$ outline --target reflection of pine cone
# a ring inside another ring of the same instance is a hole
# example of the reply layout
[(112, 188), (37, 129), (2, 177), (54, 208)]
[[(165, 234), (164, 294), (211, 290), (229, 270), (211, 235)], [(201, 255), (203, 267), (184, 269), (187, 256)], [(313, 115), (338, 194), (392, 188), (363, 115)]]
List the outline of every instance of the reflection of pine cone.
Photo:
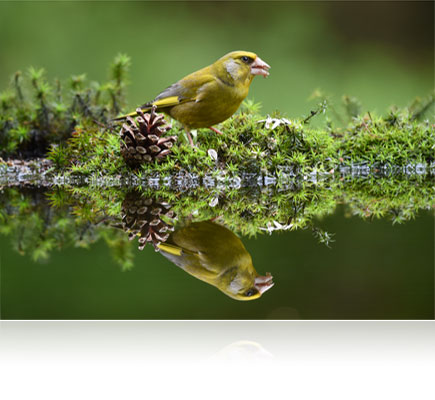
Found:
[(174, 212), (170, 210), (171, 206), (167, 203), (155, 201), (149, 198), (142, 198), (139, 192), (133, 191), (127, 194), (122, 204), (122, 224), (124, 231), (129, 232), (129, 239), (132, 240), (137, 236), (139, 237), (139, 245), (138, 247), (141, 251), (147, 243), (152, 243), (156, 251), (160, 251), (157, 246), (168, 239), (170, 232), (174, 230), (174, 227), (160, 218), (164, 216), (172, 220), (175, 216)]
[(120, 132), (121, 140), (121, 153), (126, 162), (129, 166), (134, 168), (145, 162), (151, 162), (154, 160), (161, 160), (171, 152), (171, 148), (176, 140), (176, 136), (161, 137), (165, 132), (171, 128), (166, 122), (161, 114), (156, 113), (156, 106), (153, 106), (150, 113), (145, 114), (139, 107), (136, 111), (138, 115), (134, 118), (128, 117), (122, 127)]

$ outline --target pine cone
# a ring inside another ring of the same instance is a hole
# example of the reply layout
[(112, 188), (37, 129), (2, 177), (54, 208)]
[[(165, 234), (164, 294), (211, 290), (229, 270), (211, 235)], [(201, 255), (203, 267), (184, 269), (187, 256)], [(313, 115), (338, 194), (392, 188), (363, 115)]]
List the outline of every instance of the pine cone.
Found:
[(120, 132), (121, 140), (120, 146), (122, 155), (126, 162), (130, 167), (135, 168), (146, 162), (151, 162), (155, 160), (161, 160), (171, 152), (170, 150), (177, 138), (176, 136), (171, 136), (161, 137), (165, 132), (171, 128), (164, 119), (163, 114), (156, 114), (156, 106), (153, 106), (150, 113), (145, 114), (140, 108), (136, 109), (138, 115), (134, 118), (128, 117), (122, 127)]
[(147, 243), (151, 243), (154, 247), (155, 251), (159, 251), (158, 245), (167, 240), (174, 227), (161, 219), (164, 216), (172, 220), (175, 216), (174, 212), (170, 210), (171, 206), (167, 203), (154, 200), (150, 198), (143, 198), (139, 191), (130, 191), (126, 196), (122, 204), (122, 224), (123, 230), (129, 234), (129, 239), (132, 240), (137, 236), (139, 237), (139, 250), (143, 249)]

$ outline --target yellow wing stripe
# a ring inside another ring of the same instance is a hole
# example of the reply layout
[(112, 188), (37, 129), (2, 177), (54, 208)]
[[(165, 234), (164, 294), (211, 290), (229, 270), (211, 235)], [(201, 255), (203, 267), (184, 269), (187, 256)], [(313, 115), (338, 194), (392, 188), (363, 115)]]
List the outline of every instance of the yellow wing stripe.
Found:
[[(180, 101), (178, 96), (169, 96), (171, 97), (164, 98), (153, 102), (152, 104), (156, 106), (157, 106), (157, 110), (168, 107), (174, 106), (180, 104)], [(128, 117), (133, 117), (137, 115), (136, 111), (129, 113), (118, 117), (114, 119), (115, 121), (124, 119)], [(146, 112), (150, 110), (152, 108), (149, 106), (147, 107), (141, 107), (142, 111)]]
[[(128, 117), (133, 117), (138, 115), (136, 111), (114, 118), (114, 121), (122, 120), (127, 118)], [(141, 110), (145, 111), (149, 111), (151, 109), (149, 108), (144, 108)]]
[[(113, 119), (115, 121), (117, 121), (125, 119), (128, 117), (134, 117), (138, 115), (136, 111), (130, 113), (123, 115), (122, 115)], [(152, 108), (150, 107), (144, 107), (146, 108), (141, 108), (144, 112), (148, 111)]]
[(160, 108), (168, 107), (172, 106), (177, 105), (180, 103), (179, 98), (179, 96), (171, 96), (169, 97), (157, 100), (152, 103), (153, 105), (157, 106), (158, 110)]
[(182, 253), (182, 249), (179, 247), (164, 243), (162, 243), (158, 245), (158, 248), (170, 254), (177, 256), (181, 256)]

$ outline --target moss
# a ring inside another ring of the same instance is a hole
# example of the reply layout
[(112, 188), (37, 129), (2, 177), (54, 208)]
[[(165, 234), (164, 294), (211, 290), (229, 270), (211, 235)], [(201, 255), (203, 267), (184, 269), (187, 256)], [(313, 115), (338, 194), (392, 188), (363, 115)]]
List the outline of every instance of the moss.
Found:
[(20, 71), (16, 73), (11, 81), (10, 88), (0, 94), (0, 156), (12, 158), (28, 158), (45, 156), (51, 145), (65, 144), (77, 127), (84, 126), (89, 127), (92, 131), (114, 117), (125, 104), (124, 99), (125, 79), (129, 65), (129, 57), (122, 55), (118, 55), (112, 64), (108, 81), (102, 84), (88, 81), (85, 74), (74, 76), (64, 85), (56, 79), (54, 83), (50, 83), (46, 80), (44, 70), (31, 67), (24, 76)]
[[(368, 116), (353, 118), (351, 122), (343, 128), (332, 129), (311, 128), (299, 120), (288, 120), (280, 117), (264, 117), (251, 112), (248, 103), (242, 111), (224, 122), (221, 127), (226, 134), (221, 136), (207, 130), (199, 130), (196, 135), (196, 148), (192, 149), (188, 144), (180, 139), (173, 149), (172, 154), (162, 162), (147, 163), (137, 170), (130, 170), (120, 156), (117, 128), (113, 127), (109, 129), (85, 123), (76, 126), (71, 138), (63, 145), (51, 146), (48, 156), (65, 175), (128, 175), (133, 173), (138, 177), (171, 175), (176, 171), (182, 171), (202, 177), (215, 174), (234, 176), (242, 172), (249, 173), (278, 174), (283, 167), (293, 169), (298, 175), (323, 174), (337, 170), (339, 166), (360, 163), (383, 165), (404, 165), (410, 163), (424, 163), (428, 165), (434, 161), (433, 151), (435, 142), (433, 125), (427, 120), (422, 122), (413, 120), (411, 115), (404, 110), (394, 115), (394, 124), (390, 113), (386, 117)], [(176, 125), (169, 133), (183, 137), (183, 131)]]
[[(399, 165), (412, 161), (429, 163), (433, 161), (434, 137), (433, 113), (434, 95), (414, 101), (407, 109), (393, 109), (384, 116), (361, 114), (361, 106), (357, 99), (343, 96), (344, 113), (338, 119), (349, 122), (334, 126), (327, 117), (325, 126), (311, 127), (312, 119), (319, 115), (329, 115), (328, 102), (322, 94), (317, 94), (320, 104), (307, 115), (295, 120), (287, 120), (277, 112), (270, 116), (261, 116), (260, 105), (247, 100), (238, 113), (221, 124), (222, 137), (205, 128), (193, 133), (197, 146), (194, 150), (188, 145), (185, 134), (175, 121), (168, 135), (177, 135), (179, 139), (170, 156), (160, 163), (144, 164), (140, 170), (133, 172), (138, 176), (157, 174), (162, 175), (181, 170), (203, 176), (219, 169), (229, 174), (236, 174), (240, 171), (276, 173), (281, 166), (292, 167), (301, 174), (320, 173), (336, 169), (339, 164), (361, 162)], [(52, 160), (59, 171), (66, 175), (127, 175), (131, 172), (125, 164), (120, 155), (118, 134), (121, 124), (114, 124), (112, 120), (125, 105), (125, 89), (130, 61), (126, 55), (118, 55), (111, 66), (110, 79), (105, 83), (88, 82), (85, 75), (72, 76), (65, 91), (59, 81), (50, 84), (45, 80), (43, 69), (30, 68), (25, 78), (19, 72), (13, 77), (11, 87), (0, 95), (0, 132), (1, 156), (5, 158), (45, 156)], [(424, 119), (428, 114), (433, 120)]]

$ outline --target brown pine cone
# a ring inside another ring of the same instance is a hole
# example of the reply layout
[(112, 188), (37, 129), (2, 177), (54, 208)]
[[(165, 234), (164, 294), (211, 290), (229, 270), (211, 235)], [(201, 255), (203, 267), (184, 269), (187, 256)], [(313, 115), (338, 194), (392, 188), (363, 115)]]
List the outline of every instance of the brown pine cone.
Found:
[(121, 153), (126, 162), (130, 167), (135, 168), (146, 162), (151, 162), (155, 160), (161, 161), (166, 156), (171, 153), (171, 149), (177, 138), (176, 136), (170, 136), (162, 137), (163, 134), (171, 128), (164, 119), (163, 114), (156, 114), (156, 106), (153, 106), (150, 113), (144, 113), (140, 108), (136, 109), (137, 117), (127, 117), (125, 122), (122, 126), (120, 133), (121, 141), (120, 145), (121, 149)]
[(123, 230), (129, 234), (129, 239), (133, 240), (137, 235), (139, 243), (139, 250), (143, 249), (147, 243), (151, 243), (156, 251), (159, 251), (158, 245), (167, 240), (174, 227), (160, 218), (164, 216), (168, 219), (173, 220), (176, 214), (170, 208), (172, 207), (167, 203), (149, 198), (143, 198), (139, 191), (131, 191), (126, 196), (122, 204), (122, 224)]

